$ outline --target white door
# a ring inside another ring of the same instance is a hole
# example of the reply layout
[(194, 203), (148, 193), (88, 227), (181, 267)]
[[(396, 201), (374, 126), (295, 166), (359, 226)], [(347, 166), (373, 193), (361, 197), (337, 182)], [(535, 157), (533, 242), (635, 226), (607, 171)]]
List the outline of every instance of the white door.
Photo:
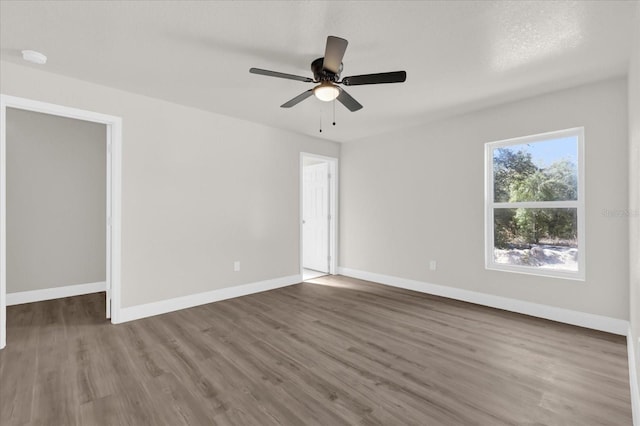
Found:
[(303, 268), (329, 273), (329, 164), (325, 162), (313, 165), (304, 166), (303, 173)]

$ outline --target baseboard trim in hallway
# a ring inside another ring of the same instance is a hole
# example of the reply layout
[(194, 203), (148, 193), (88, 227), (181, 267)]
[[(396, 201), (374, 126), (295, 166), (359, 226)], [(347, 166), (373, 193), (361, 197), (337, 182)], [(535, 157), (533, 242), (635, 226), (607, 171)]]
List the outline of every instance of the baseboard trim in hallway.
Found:
[(302, 275), (303, 281), (305, 281), (317, 278), (328, 275), (330, 275), (326, 272), (322, 272), (314, 270), (304, 268), (303, 271)]
[(488, 294), (447, 286), (440, 285), (348, 268), (338, 267), (338, 273), (345, 276), (374, 282), (386, 285), (477, 304), (569, 324), (624, 336), (628, 334), (628, 321), (620, 319), (576, 311)]
[(118, 323), (126, 322), (184, 309), (219, 301), (262, 292), (300, 283), (302, 280), (302, 275), (298, 274), (268, 280), (214, 290), (206, 292), (179, 297), (141, 305), (137, 305), (129, 307), (121, 308)]
[(43, 289), (19, 292), (7, 293), (6, 298), (7, 306), (43, 301), (100, 292), (106, 291), (106, 282), (98, 282), (65, 286)]

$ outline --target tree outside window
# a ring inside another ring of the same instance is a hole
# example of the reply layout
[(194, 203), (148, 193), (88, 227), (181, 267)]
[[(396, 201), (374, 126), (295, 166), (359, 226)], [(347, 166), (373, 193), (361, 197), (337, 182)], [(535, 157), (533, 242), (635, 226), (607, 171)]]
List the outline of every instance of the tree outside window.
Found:
[(486, 144), (487, 172), (487, 257), (487, 268), (577, 279), (584, 279), (583, 251), (584, 241), (583, 228), (582, 163), (583, 129), (579, 128)]

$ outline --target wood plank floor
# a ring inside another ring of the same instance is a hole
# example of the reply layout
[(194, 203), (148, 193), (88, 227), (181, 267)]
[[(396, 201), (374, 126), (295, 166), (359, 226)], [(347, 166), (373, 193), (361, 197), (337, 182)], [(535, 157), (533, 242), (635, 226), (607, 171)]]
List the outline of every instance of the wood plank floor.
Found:
[(102, 318), (104, 299), (100, 294), (8, 307), (8, 347), (0, 352), (0, 423), (4, 425), (317, 425), (632, 425), (625, 338), (525, 316), (342, 277), (322, 277), (313, 284), (307, 283), (114, 326)]

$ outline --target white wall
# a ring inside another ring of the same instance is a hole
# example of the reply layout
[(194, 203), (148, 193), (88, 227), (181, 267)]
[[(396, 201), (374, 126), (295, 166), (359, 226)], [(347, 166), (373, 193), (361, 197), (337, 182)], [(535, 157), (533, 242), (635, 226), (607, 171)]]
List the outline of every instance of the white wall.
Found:
[[(625, 217), (606, 217), (602, 210), (624, 210), (628, 204), (627, 113), (627, 87), (625, 79), (616, 79), (540, 96), (417, 127), (344, 144), (342, 148), (340, 265), (347, 268), (458, 288), (619, 319), (628, 319), (628, 223)], [(586, 282), (581, 282), (486, 270), (484, 266), (484, 143), (493, 141), (569, 128), (585, 126), (586, 156)], [(429, 259), (437, 260), (437, 271), (429, 271)]]
[[(301, 151), (339, 157), (341, 147), (337, 144), (187, 107), (5, 62), (0, 62), (0, 91), (4, 94), (23, 97), (123, 117), (122, 280), (122, 307), (128, 307), (253, 282), (299, 274), (299, 155)], [(241, 272), (233, 272), (233, 260), (241, 260)]]
[(7, 188), (7, 292), (11, 293), (106, 281), (106, 125), (16, 109), (7, 108), (6, 116)]

